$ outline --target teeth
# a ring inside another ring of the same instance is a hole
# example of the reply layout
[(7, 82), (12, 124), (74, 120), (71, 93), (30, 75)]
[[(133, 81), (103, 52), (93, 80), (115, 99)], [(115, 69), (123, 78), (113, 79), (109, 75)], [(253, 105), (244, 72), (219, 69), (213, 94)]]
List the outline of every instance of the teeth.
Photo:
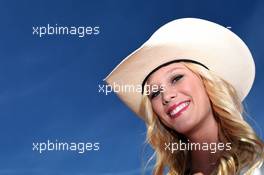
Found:
[(188, 105), (189, 105), (190, 102), (187, 102), (183, 103), (181, 105), (177, 106), (177, 108), (171, 111), (170, 114), (171, 116), (176, 114), (177, 113), (182, 109)]

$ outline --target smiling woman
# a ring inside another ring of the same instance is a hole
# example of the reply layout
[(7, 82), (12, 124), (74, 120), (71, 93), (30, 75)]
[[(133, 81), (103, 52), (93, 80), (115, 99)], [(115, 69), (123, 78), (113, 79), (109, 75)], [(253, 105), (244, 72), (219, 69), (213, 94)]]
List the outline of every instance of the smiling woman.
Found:
[[(216, 75), (202, 67), (191, 63), (174, 63), (160, 69), (150, 76), (149, 83), (153, 81), (162, 83), (166, 90), (162, 93), (158, 93), (154, 98), (151, 96), (144, 96), (145, 110), (154, 109), (152, 114), (152, 110), (148, 112), (147, 120), (148, 132), (148, 140), (156, 150), (158, 157), (162, 163), (156, 163), (156, 173), (161, 175), (164, 164), (169, 166), (174, 174), (191, 174), (201, 172), (206, 175), (209, 174), (235, 174), (247, 170), (249, 175), (251, 171), (253, 172), (256, 166), (260, 165), (263, 158), (263, 144), (258, 138), (250, 126), (243, 120), (242, 113), (242, 107), (235, 90), (231, 85)], [(184, 147), (184, 149), (175, 149), (175, 146), (168, 150), (164, 149), (163, 143), (169, 143), (174, 144), (182, 141), (186, 144), (193, 144), (197, 147)], [(171, 78), (176, 70), (181, 78), (179, 79)], [(211, 146), (204, 146), (205, 142), (210, 145), (213, 143), (217, 145), (212, 148)]]
[[(173, 21), (163, 26), (153, 34), (151, 38), (138, 49), (121, 62), (106, 79), (107, 83), (111, 85), (117, 83), (136, 85), (140, 84), (143, 88), (143, 92), (116, 92), (119, 97), (140, 117), (145, 121), (147, 128), (147, 140), (155, 150), (156, 164), (153, 171), (155, 175), (162, 175), (166, 166), (169, 170), (168, 174), (175, 175), (201, 174), (206, 175), (214, 174), (223, 175), (234, 175), (243, 174), (252, 175), (257, 168), (262, 164), (264, 157), (263, 144), (249, 124), (243, 118), (244, 113), (242, 102), (249, 92), (253, 84), (255, 73), (255, 67), (253, 59), (249, 50), (243, 41), (231, 31), (217, 24), (205, 20), (190, 18), (185, 18)], [(146, 90), (146, 86), (151, 87)], [(150, 88), (154, 86), (159, 88)]]

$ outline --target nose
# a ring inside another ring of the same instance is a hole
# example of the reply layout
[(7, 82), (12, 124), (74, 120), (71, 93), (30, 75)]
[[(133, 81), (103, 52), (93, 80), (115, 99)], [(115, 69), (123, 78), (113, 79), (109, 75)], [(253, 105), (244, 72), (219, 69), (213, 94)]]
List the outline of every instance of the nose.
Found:
[(177, 95), (178, 94), (174, 91), (170, 90), (165, 90), (167, 91), (164, 90), (162, 94), (162, 101), (163, 105), (166, 105), (172, 101)]

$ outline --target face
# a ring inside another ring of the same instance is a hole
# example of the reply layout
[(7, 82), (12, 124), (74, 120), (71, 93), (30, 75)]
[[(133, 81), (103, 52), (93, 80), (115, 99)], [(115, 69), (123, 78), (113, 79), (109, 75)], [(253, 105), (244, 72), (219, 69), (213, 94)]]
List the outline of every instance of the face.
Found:
[(180, 133), (185, 134), (189, 133), (198, 126), (201, 126), (203, 122), (206, 118), (211, 117), (212, 112), (210, 102), (202, 81), (200, 77), (195, 74), (190, 70), (182, 63), (173, 63), (159, 69), (155, 72), (148, 78), (147, 83), (150, 87), (149, 98), (151, 102), (153, 110), (164, 124)]

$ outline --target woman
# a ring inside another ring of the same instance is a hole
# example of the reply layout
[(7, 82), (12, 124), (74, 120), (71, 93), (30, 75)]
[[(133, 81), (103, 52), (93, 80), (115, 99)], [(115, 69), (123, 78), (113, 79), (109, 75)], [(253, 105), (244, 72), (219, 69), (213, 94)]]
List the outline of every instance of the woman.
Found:
[(190, 18), (185, 18), (173, 21), (163, 26), (152, 35), (148, 41), (119, 64), (106, 79), (107, 83), (111, 86), (116, 85), (123, 86), (128, 85), (137, 87), (141, 85), (141, 89), (136, 88), (131, 91), (115, 91), (124, 103), (146, 122), (147, 130), (147, 140), (155, 150), (156, 158), (156, 164), (154, 170), (154, 175), (162, 175), (165, 167), (169, 168), (169, 174), (181, 175), (186, 174), (200, 174), (207, 175), (211, 174), (228, 175), (246, 174), (250, 175), (260, 166), (264, 159), (263, 144), (249, 125), (243, 118), (244, 112), (242, 102), (249, 92), (252, 86), (255, 74), (255, 66), (251, 53), (243, 41), (231, 31), (217, 24), (205, 20)]

